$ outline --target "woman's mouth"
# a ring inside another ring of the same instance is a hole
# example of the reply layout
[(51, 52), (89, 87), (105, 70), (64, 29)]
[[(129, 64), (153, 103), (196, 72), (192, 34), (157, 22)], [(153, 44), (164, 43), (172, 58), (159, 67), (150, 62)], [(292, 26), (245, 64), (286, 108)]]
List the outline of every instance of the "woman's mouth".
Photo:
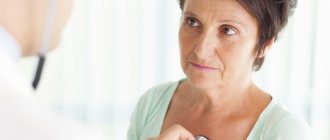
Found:
[(190, 63), (191, 65), (196, 68), (203, 71), (213, 71), (218, 69), (211, 67), (198, 64), (191, 62)]

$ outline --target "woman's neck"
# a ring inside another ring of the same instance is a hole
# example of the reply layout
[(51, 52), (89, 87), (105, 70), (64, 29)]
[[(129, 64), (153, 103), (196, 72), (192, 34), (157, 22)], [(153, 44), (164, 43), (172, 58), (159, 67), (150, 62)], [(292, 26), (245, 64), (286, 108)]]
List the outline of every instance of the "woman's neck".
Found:
[(250, 104), (261, 99), (265, 99), (266, 96), (269, 96), (261, 90), (250, 80), (238, 80), (237, 82), (233, 82), (231, 85), (227, 85), (224, 87), (218, 87), (211, 89), (205, 90), (201, 89), (197, 89), (193, 87), (187, 82), (183, 82), (182, 88), (188, 89), (184, 96), (190, 105), (200, 109), (204, 112), (210, 112), (222, 110), (220, 111), (225, 115), (230, 115), (239, 113), (241, 114), (244, 109)]

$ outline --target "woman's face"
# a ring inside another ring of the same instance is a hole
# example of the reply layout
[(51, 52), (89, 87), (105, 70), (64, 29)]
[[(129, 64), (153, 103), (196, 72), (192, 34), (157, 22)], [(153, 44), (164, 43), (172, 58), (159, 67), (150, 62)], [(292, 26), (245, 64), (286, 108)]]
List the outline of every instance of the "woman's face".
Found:
[(254, 48), (257, 42), (258, 26), (256, 19), (252, 16), (235, 0), (186, 0), (183, 11), (179, 33), (180, 50), (181, 58), (181, 65), (184, 72), (187, 76), (190, 83), (195, 87), (201, 89), (209, 89), (228, 86), (235, 84), (243, 80), (249, 80), (251, 75), (254, 58)]

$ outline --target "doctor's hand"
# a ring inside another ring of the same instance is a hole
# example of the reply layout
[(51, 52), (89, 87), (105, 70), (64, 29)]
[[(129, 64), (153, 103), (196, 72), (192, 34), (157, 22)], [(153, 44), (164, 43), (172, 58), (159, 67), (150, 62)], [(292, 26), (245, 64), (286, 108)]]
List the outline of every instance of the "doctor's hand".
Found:
[(147, 140), (195, 140), (194, 136), (188, 131), (183, 127), (180, 125), (176, 124), (172, 126), (162, 133), (159, 137), (150, 138)]

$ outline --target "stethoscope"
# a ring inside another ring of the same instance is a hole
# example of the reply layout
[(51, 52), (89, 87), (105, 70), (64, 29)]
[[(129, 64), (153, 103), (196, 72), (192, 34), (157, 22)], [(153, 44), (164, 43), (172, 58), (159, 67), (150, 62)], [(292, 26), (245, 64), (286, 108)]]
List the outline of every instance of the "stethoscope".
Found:
[(42, 42), (41, 40), (39, 55), (39, 59), (36, 71), (35, 76), (33, 80), (32, 85), (33, 89), (36, 89), (38, 86), (42, 73), (42, 72), (46, 58), (46, 54), (48, 49), (49, 49), (51, 38), (53, 25), (54, 23), (56, 12), (56, 0), (47, 0), (49, 1), (48, 10), (45, 23), (45, 29), (43, 35)]
[(37, 67), (34, 79), (33, 80), (32, 85), (33, 89), (36, 89), (38, 86), (42, 73), (42, 71), (44, 66), (45, 58), (47, 58), (43, 55), (40, 55), (39, 57), (39, 61)]
[(206, 137), (201, 135), (197, 136), (196, 135), (195, 140), (210, 140)]

